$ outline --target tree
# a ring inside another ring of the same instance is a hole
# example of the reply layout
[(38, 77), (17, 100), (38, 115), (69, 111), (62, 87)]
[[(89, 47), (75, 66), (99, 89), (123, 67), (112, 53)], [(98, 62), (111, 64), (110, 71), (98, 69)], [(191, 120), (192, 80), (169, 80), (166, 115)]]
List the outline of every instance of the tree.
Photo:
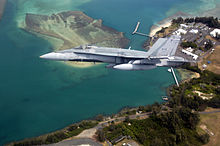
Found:
[(105, 141), (105, 137), (104, 133), (102, 129), (98, 129), (100, 130), (96, 130), (98, 131), (96, 132), (98, 141), (103, 142)]
[(176, 18), (178, 19), (173, 19), (172, 22), (174, 24), (180, 24), (184, 22), (184, 19), (181, 17)]
[(204, 144), (207, 144), (209, 141), (210, 136), (206, 133), (204, 134), (199, 137), (200, 141)]
[(193, 18), (186, 18), (185, 21), (185, 23), (192, 23), (196, 20)]
[(211, 40), (209, 40), (205, 45), (205, 49), (208, 50), (212, 48), (213, 46), (213, 44)]
[(189, 23), (194, 23), (192, 22), (198, 23), (202, 23), (210, 27), (216, 28), (220, 28), (220, 24), (218, 20), (218, 18), (210, 17), (202, 17), (190, 18), (186, 18), (185, 21), (182, 17), (178, 17), (180, 18), (174, 19), (172, 21), (173, 24)]
[(182, 42), (181, 45), (181, 47), (186, 48), (190, 47), (193, 48), (197, 48), (197, 45), (193, 42)]
[(96, 116), (95, 119), (95, 120), (99, 121), (103, 121), (103, 117), (104, 119), (103, 115), (100, 114)]
[(126, 116), (124, 122), (128, 123), (130, 120), (129, 116)]
[(219, 97), (215, 97), (213, 98), (209, 101), (208, 102), (208, 106), (215, 108), (220, 108), (220, 98)]
[(187, 128), (194, 129), (192, 130), (196, 129), (196, 126), (199, 122), (199, 115), (197, 113), (193, 113), (192, 114), (191, 109), (184, 107), (186, 108), (182, 108), (177, 112), (179, 112), (178, 115), (181, 116), (181, 117), (184, 122), (184, 124)]
[(164, 144), (162, 140), (156, 137), (156, 139), (155, 137), (150, 145), (151, 146), (163, 146)]

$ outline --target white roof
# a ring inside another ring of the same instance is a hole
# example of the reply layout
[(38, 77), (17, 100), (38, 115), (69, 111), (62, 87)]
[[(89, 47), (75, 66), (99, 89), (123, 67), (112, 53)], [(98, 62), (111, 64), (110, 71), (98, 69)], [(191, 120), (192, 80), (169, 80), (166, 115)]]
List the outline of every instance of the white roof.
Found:
[(197, 60), (198, 56), (198, 55), (192, 53), (186, 50), (182, 49), (182, 52), (188, 55), (193, 57), (194, 60)]
[(181, 36), (179, 35), (183, 34), (186, 34), (187, 32), (187, 31), (183, 29), (179, 29), (176, 31), (172, 33), (175, 35)]
[(194, 49), (193, 49), (190, 47), (186, 49), (187, 51), (192, 52), (193, 52)]
[(216, 37), (216, 33), (219, 34), (220, 34), (220, 29), (215, 29), (211, 32), (209, 33), (214, 37)]
[(183, 27), (187, 28), (188, 26), (185, 24), (180, 24), (181, 27)]
[(198, 30), (197, 29), (194, 29), (190, 30), (190, 33), (194, 33), (197, 34), (198, 32)]
[(187, 33), (187, 31), (183, 29), (178, 29), (177, 32), (185, 34)]

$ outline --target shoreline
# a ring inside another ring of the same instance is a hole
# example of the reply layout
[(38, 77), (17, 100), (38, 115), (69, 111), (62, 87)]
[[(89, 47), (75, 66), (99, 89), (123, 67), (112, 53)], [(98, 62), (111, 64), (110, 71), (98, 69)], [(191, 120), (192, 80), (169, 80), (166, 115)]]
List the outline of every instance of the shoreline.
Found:
[[(146, 104), (148, 105), (137, 106), (131, 107), (125, 106), (120, 109), (115, 113), (109, 114), (103, 114), (105, 115), (99, 114), (94, 116), (90, 118), (82, 120), (81, 121), (72, 123), (62, 128), (48, 133), (33, 137), (23, 139), (7, 143), (4, 145), (11, 146), (17, 144), (28, 144), (32, 142), (42, 142), (48, 138), (49, 137), (55, 137), (60, 134), (62, 136), (61, 132), (62, 133), (66, 133), (67, 135), (71, 134), (72, 130), (76, 130), (73, 135), (70, 136), (63, 139), (61, 139), (57, 142), (53, 142), (49, 144), (56, 144), (68, 141), (87, 138), (94, 142), (101, 144), (106, 143), (104, 142), (97, 141), (97, 132), (100, 127), (102, 127), (102, 128), (107, 125), (113, 121), (117, 123), (123, 122), (128, 117), (131, 119), (143, 119), (148, 118), (152, 111), (147, 112), (137, 112), (143, 107), (152, 107), (156, 105), (152, 104)], [(183, 83), (189, 81), (194, 78), (198, 78), (201, 76), (197, 76), (195, 72), (189, 71), (191, 70), (181, 69), (186, 71), (183, 73), (188, 74), (185, 72), (191, 72), (194, 76), (190, 75), (191, 77), (187, 80), (181, 81), (181, 83)], [(175, 84), (174, 85), (170, 85), (167, 89), (168, 96), (170, 96), (170, 90)], [(88, 126), (82, 127), (79, 126), (82, 124), (87, 122)], [(158, 103), (161, 105), (163, 102)], [(74, 129), (74, 127), (78, 128)]]
[(189, 81), (194, 78), (199, 78), (200, 76), (200, 74), (186, 69), (181, 68), (177, 68), (177, 72), (179, 73), (181, 80), (180, 82), (185, 82)]
[[(167, 27), (171, 25), (171, 23), (170, 25), (171, 21), (169, 23), (169, 21), (165, 22), (162, 24), (158, 24), (157, 22), (157, 25), (155, 25), (154, 29), (152, 25), (152, 29), (150, 34), (151, 36), (155, 35), (155, 33), (161, 29), (163, 27)], [(0, 0), (1, 1), (3, 0)]]
[(174, 18), (183, 17), (183, 18), (187, 17), (191, 17), (193, 15), (191, 15), (180, 11), (176, 13), (168, 17), (167, 17), (153, 25), (150, 29), (150, 37), (152, 37), (159, 31), (163, 28), (168, 27), (172, 25), (172, 21)]
[[(42, 15), (27, 13), (24, 22), (19, 25), (23, 30), (33, 34), (46, 40), (53, 46), (51, 50), (54, 51), (62, 50), (66, 49), (73, 48), (82, 44), (89, 44), (104, 45), (107, 47), (113, 47), (122, 48), (126, 46), (130, 40), (124, 36), (123, 32), (119, 32), (115, 29), (104, 25), (103, 24), (101, 19), (95, 19), (87, 15), (81, 11), (66, 11), (50, 15)], [(95, 66), (93, 62), (71, 62), (68, 61), (63, 63), (67, 65), (76, 68), (87, 68)], [(73, 16), (83, 21), (86, 25), (84, 26), (74, 20), (69, 19), (70, 16)], [(72, 23), (79, 25), (78, 27), (69, 25)], [(56, 16), (59, 21), (55, 21), (53, 18)], [(89, 33), (85, 33), (84, 31), (91, 31)], [(64, 22), (67, 26), (63, 27)], [(60, 31), (53, 31), (57, 29)], [(53, 29), (47, 29), (51, 27)], [(54, 23), (58, 26), (52, 24)], [(47, 20), (43, 18), (47, 18)]]
[[(63, 129), (43, 135), (45, 138), (46, 136), (51, 136), (52, 134), (56, 134), (57, 132), (64, 131), (72, 125), (75, 125), (76, 123), (74, 123), (66, 127), (64, 127)], [(163, 23), (160, 23), (160, 26), (157, 27), (157, 29), (155, 28), (153, 29), (155, 32), (156, 30), (162, 27), (167, 26), (167, 25), (171, 25), (171, 21), (167, 21)], [(182, 74), (181, 79), (182, 80), (182, 76), (185, 75), (186, 78), (189, 78), (189, 80), (191, 80), (192, 76), (188, 74), (188, 73)], [(169, 93), (169, 89), (174, 85), (171, 85), (167, 87), (167, 91)], [(116, 113), (116, 118), (115, 119), (120, 118), (120, 116), (118, 118), (117, 115), (120, 115), (120, 112), (118, 112)], [(108, 119), (110, 117), (105, 115), (102, 117)], [(129, 110), (134, 110), (134, 109), (137, 109), (138, 107), (134, 107)], [(38, 138), (41, 138), (42, 136), (34, 137), (34, 138), (31, 138), (34, 139), (35, 138), (38, 139)], [(74, 135), (74, 136), (72, 136), (70, 138), (76, 138), (77, 136)], [(17, 142), (25, 142), (25, 140), (22, 140)], [(31, 139), (26, 139), (26, 142)], [(93, 134), (96, 132), (92, 131)], [(9, 143), (9, 146), (10, 144), (13, 144), (13, 142), (12, 143)], [(87, 129), (85, 129), (83, 131), (87, 130)], [(186, 75), (189, 75), (189, 76), (186, 76)], [(191, 78), (188, 77), (191, 76)], [(80, 133), (82, 133), (82, 131)], [(14, 143), (16, 143), (15, 141)], [(64, 140), (66, 140), (64, 139)], [(139, 106), (140, 107), (140, 106)], [(130, 111), (131, 112), (131, 111)], [(97, 115), (98, 116), (98, 115)], [(82, 122), (82, 121), (81, 121)], [(80, 123), (80, 122), (79, 123)], [(83, 133), (84, 134), (84, 133)]]
[[(180, 17), (186, 18), (187, 17), (196, 17), (196, 15), (194, 15), (188, 14), (180, 11), (160, 21), (153, 25), (150, 29), (150, 34), (149, 32), (150, 37), (153, 37), (156, 33), (156, 32), (160, 31), (163, 28), (168, 27), (172, 25), (172, 19)], [(220, 18), (218, 14), (219, 14), (220, 10), (219, 11), (220, 5), (220, 4), (217, 4), (215, 8), (213, 9), (202, 12), (199, 16), (205, 17), (208, 16), (212, 16)]]
[(4, 12), (5, 7), (7, 0), (0, 0), (0, 21), (2, 17)]
[[(63, 47), (64, 41), (61, 39), (49, 36), (34, 32), (31, 32), (38, 37), (39, 37), (46, 40), (47, 41), (53, 46), (52, 51), (59, 51), (59, 49)], [(65, 62), (61, 62), (64, 64), (71, 67), (84, 69), (85, 68), (89, 68), (95, 66), (95, 64), (90, 62), (79, 62), (63, 61)], [(22, 30), (27, 31), (24, 29), (24, 25), (22, 29)]]
[(150, 30), (150, 34), (149, 32), (150, 37), (152, 37), (159, 31), (163, 28), (168, 27), (172, 25), (171, 21), (172, 20), (168, 21), (155, 25), (152, 26)]

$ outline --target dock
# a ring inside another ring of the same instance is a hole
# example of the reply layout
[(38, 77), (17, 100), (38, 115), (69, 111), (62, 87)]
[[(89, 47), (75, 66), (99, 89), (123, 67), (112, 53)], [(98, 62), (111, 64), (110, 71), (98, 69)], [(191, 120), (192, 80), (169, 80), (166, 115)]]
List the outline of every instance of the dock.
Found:
[(148, 35), (143, 33), (137, 32), (134, 34), (138, 34), (144, 36), (151, 37)]
[(140, 21), (139, 23), (138, 21), (134, 31), (133, 30), (132, 35), (136, 34), (148, 37), (149, 37), (151, 36), (143, 33), (138, 32), (138, 29), (140, 25)]
[(132, 34), (135, 34), (137, 31), (139, 27), (140, 23), (141, 22), (138, 22), (135, 29)]
[(179, 87), (179, 84), (174, 71), (172, 67), (171, 66), (171, 71), (175, 80), (177, 86)]

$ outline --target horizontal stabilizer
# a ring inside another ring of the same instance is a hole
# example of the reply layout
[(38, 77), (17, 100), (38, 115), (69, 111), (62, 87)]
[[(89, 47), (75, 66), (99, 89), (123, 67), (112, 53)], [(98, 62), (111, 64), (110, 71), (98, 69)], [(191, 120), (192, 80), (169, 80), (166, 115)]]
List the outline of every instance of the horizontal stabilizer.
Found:
[(178, 47), (181, 37), (181, 36), (174, 35), (169, 38), (159, 38), (155, 43), (150, 49), (148, 52), (150, 55), (152, 57), (157, 56), (155, 57), (162, 56), (174, 56)]

